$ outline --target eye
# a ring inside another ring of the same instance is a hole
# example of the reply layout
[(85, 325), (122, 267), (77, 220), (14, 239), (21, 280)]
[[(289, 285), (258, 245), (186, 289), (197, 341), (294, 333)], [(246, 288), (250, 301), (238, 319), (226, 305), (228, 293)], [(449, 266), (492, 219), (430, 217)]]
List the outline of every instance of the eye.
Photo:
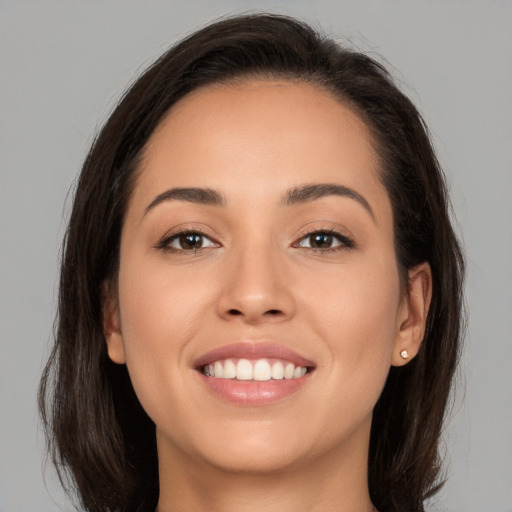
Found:
[(205, 235), (199, 232), (189, 231), (178, 233), (166, 238), (159, 244), (159, 248), (177, 251), (192, 251), (212, 247), (218, 247), (218, 244)]
[(340, 249), (344, 247), (351, 248), (354, 246), (354, 242), (343, 234), (329, 231), (319, 231), (311, 233), (300, 239), (296, 246), (311, 249), (319, 250)]

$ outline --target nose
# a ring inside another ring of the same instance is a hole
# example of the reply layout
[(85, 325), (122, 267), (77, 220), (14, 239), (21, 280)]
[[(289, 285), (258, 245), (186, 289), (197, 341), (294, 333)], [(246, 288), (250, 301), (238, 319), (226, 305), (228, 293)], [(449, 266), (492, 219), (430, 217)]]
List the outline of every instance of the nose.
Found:
[(239, 248), (228, 257), (224, 263), (221, 293), (218, 302), (218, 313), (224, 318), (230, 320), (238, 319), (248, 324), (273, 323), (282, 322), (288, 320), (294, 316), (296, 307), (293, 291), (293, 280), (290, 274), (290, 267), (286, 260), (286, 256), (277, 249), (270, 247), (270, 244), (248, 244), (247, 248)]

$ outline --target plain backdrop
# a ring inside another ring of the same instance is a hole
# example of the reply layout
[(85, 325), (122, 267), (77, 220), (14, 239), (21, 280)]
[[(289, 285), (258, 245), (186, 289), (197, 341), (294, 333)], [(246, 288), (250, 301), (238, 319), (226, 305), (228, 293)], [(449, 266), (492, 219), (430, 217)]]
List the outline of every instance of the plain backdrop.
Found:
[(445, 433), (447, 485), (430, 506), (431, 511), (468, 512), (512, 512), (512, 340), (510, 335), (512, 323), (512, 0), (385, 0), (247, 1), (97, 0), (81, 1), (33, 0), (0, 0), (0, 348), (0, 512), (50, 512), (73, 509), (60, 490), (50, 464), (44, 464), (44, 444), (36, 411), (36, 391), (43, 363), (47, 356), (55, 307), (59, 246), (65, 227), (65, 201), (94, 134), (128, 83), (174, 41), (218, 16), (250, 10), (264, 10), (298, 16), (374, 55), (382, 55), (406, 93), (417, 104), (430, 126), (451, 190), (457, 222), (468, 256), (467, 302), (470, 315), (467, 342), (455, 405)]

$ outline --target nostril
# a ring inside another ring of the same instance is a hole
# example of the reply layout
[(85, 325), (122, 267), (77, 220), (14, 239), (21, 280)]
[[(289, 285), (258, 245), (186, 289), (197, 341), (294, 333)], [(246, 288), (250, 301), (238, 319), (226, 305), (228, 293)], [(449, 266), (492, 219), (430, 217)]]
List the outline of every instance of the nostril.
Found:
[[(281, 310), (276, 309), (272, 309), (267, 311), (263, 314), (267, 315), (276, 316), (282, 314)], [(228, 314), (234, 316), (238, 316), (243, 315), (243, 312), (237, 309), (233, 309), (228, 310)]]

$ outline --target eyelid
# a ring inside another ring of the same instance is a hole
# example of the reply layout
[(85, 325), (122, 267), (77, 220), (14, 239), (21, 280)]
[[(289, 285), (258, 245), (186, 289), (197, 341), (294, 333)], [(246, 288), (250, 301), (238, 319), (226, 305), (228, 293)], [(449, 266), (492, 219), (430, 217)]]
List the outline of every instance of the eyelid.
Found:
[[(348, 234), (343, 230), (339, 228), (337, 229), (331, 226), (323, 226), (310, 227), (309, 229), (302, 229), (297, 236), (295, 242), (291, 245), (296, 248), (300, 248), (317, 252), (322, 252), (337, 251), (355, 248), (356, 246), (353, 236)], [(327, 234), (336, 238), (340, 243), (339, 245), (325, 249), (319, 248), (301, 246), (300, 244), (304, 239), (316, 234)]]
[[(356, 244), (352, 235), (347, 233), (346, 229), (338, 228), (331, 226), (321, 225), (311, 226), (316, 223), (310, 223), (305, 226), (297, 233), (291, 246), (295, 248), (300, 248), (304, 250), (323, 253), (330, 252), (341, 251), (354, 248)], [(197, 226), (190, 225), (186, 226), (182, 225), (174, 228), (161, 237), (154, 247), (161, 250), (165, 250), (178, 253), (187, 253), (203, 251), (215, 248), (222, 247), (222, 245), (217, 238), (210, 235), (209, 231)], [(210, 241), (211, 245), (194, 249), (186, 249), (171, 247), (170, 244), (179, 237), (188, 234), (196, 234)], [(316, 234), (327, 234), (333, 236), (339, 243), (333, 247), (323, 248), (309, 247), (300, 245), (306, 238)]]
[[(188, 253), (211, 249), (215, 247), (221, 247), (221, 245), (215, 238), (208, 234), (203, 229), (196, 227), (187, 227), (179, 226), (168, 232), (162, 237), (160, 239), (155, 246), (156, 249), (172, 252), (181, 253)], [(169, 244), (181, 236), (190, 234), (196, 234), (212, 242), (212, 245), (195, 249), (183, 249), (172, 247)]]

